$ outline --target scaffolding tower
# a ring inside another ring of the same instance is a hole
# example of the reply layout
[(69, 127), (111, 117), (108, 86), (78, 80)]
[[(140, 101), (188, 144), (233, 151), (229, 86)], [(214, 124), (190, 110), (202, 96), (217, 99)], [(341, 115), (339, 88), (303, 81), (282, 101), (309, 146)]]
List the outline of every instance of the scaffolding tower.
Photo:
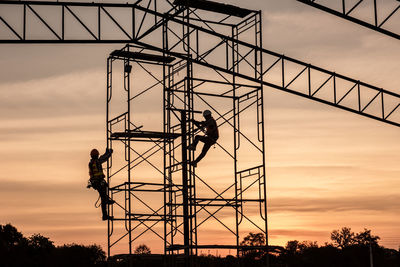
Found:
[[(211, 251), (226, 250), (221, 254), (233, 254), (239, 256), (249, 250), (268, 250), (268, 237), (266, 244), (252, 247), (241, 245), (241, 240), (250, 232), (262, 232), (267, 238), (267, 218), (263, 98), (261, 13), (217, 3), (194, 7), (186, 6), (186, 1), (176, 1), (185, 11), (177, 18), (183, 21), (178, 29), (164, 20), (162, 27), (163, 49), (154, 49), (145, 45), (126, 45), (123, 49), (114, 51), (110, 55), (107, 62), (107, 145), (115, 151), (107, 166), (107, 180), (110, 187), (109, 194), (117, 203), (109, 206), (109, 214), (113, 219), (108, 220), (108, 254), (133, 254), (135, 242), (150, 234), (163, 242), (164, 255), (171, 255), (168, 259), (172, 265), (182, 262), (187, 266), (193, 265), (195, 256)], [(201, 120), (201, 112), (206, 109), (211, 110), (220, 130), (220, 138), (196, 169), (190, 163), (196, 158), (196, 152), (187, 149), (197, 134), (202, 135), (201, 130), (194, 125), (193, 120)], [(226, 40), (216, 43), (203, 42), (198, 31), (194, 31), (187, 23), (195, 17), (200, 22), (228, 33), (233, 40), (250, 39), (258, 49), (242, 50), (235, 41)], [(224, 64), (229, 73), (219, 71), (209, 62), (222, 47)], [(154, 116), (141, 125), (141, 108), (155, 104)], [(195, 10), (216, 13), (215, 20), (203, 21)], [(235, 75), (244, 72), (254, 80), (247, 80)], [(218, 237), (209, 233), (210, 225), (217, 229)], [(175, 31), (183, 31), (179, 37)], [(146, 96), (150, 97), (145, 101), (140, 99)]]

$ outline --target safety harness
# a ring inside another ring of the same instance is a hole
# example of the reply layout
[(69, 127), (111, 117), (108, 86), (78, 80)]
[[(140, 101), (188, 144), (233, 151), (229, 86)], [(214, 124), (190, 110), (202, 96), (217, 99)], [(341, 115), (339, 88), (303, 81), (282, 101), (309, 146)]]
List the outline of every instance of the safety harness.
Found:
[(89, 174), (90, 178), (88, 182), (88, 186), (90, 186), (96, 189), (96, 187), (101, 186), (102, 183), (106, 183), (104, 179), (105, 177), (101, 164), (97, 161), (99, 160), (94, 160), (92, 159), (89, 163)]

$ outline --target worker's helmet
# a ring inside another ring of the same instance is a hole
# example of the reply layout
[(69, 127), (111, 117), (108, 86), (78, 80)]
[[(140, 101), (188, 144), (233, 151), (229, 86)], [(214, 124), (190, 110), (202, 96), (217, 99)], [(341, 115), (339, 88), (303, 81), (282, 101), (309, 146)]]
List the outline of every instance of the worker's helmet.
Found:
[(204, 117), (211, 116), (211, 111), (209, 110), (205, 110), (204, 109), (203, 114)]
[(90, 156), (93, 158), (97, 158), (99, 155), (99, 151), (96, 149), (92, 149), (90, 153)]

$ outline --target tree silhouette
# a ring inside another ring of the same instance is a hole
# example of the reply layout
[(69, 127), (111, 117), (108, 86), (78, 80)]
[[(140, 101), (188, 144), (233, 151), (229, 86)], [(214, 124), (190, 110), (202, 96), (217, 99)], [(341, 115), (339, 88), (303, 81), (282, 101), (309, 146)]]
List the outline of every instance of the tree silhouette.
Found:
[(287, 253), (293, 255), (298, 254), (296, 253), (300, 252), (299, 246), (300, 242), (297, 240), (291, 240), (293, 241), (288, 241), (286, 246), (285, 248)]
[[(250, 246), (248, 247), (257, 246), (264, 246), (266, 245), (266, 241), (265, 236), (263, 233), (254, 233), (250, 232), (247, 236), (246, 235), (240, 243), (241, 246)], [(265, 251), (261, 249), (247, 249), (243, 248), (242, 252), (242, 256), (256, 259), (260, 259), (265, 255)]]
[(92, 245), (86, 246), (75, 244), (67, 244), (69, 245), (64, 245), (57, 248), (54, 254), (54, 259), (58, 262), (57, 267), (68, 267), (72, 266), (77, 267), (83, 267), (96, 266), (103, 263), (106, 258), (105, 253), (100, 246), (96, 245)]
[(314, 248), (318, 248), (318, 245), (316, 241), (306, 241), (300, 242), (297, 240), (291, 240), (293, 241), (288, 241), (286, 247), (285, 246), (286, 253), (293, 255), (298, 254), (300, 254), (309, 249)]
[(33, 234), (32, 236), (28, 238), (28, 247), (29, 245), (32, 249), (39, 250), (49, 251), (55, 248), (54, 243), (53, 245), (54, 242), (49, 239), (50, 238), (45, 237), (40, 234)]
[(378, 245), (378, 241), (380, 238), (379, 236), (375, 236), (371, 234), (371, 230), (364, 228), (364, 231), (362, 231), (355, 235), (354, 240), (356, 244), (360, 245), (369, 246), (369, 245), (376, 246)]
[(150, 249), (147, 245), (143, 244), (142, 244), (138, 246), (137, 246), (135, 250), (134, 251), (135, 254), (151, 254), (151, 250)]
[(241, 246), (261, 246), (265, 245), (265, 235), (262, 233), (255, 233), (255, 234), (250, 232), (247, 236), (243, 238), (243, 239), (240, 243)]
[[(296, 240), (288, 241), (286, 247), (269, 251), (270, 267), (361, 267), (370, 266), (370, 250), (373, 255), (373, 263), (375, 267), (400, 267), (400, 251), (383, 247), (378, 244), (379, 236), (372, 235), (371, 230), (365, 229), (358, 233), (352, 232), (350, 228), (344, 227), (339, 230), (332, 231), (331, 235), (333, 243), (324, 245), (319, 247), (316, 242), (306, 241), (301, 242)], [(87, 246), (75, 244), (71, 244), (55, 247), (52, 240), (38, 233), (26, 238), (11, 224), (0, 225), (0, 267), (107, 267), (105, 252), (97, 245), (91, 245)], [(265, 266), (265, 250), (253, 247), (263, 247), (266, 243), (265, 235), (261, 233), (249, 233), (239, 244), (244, 247), (241, 257), (237, 258), (232, 256), (223, 257), (201, 256), (194, 258), (197, 267), (224, 267), (243, 266), (258, 267)], [(150, 257), (137, 256), (135, 266), (160, 266), (160, 262)], [(147, 255), (151, 253), (150, 248), (143, 244), (136, 247), (135, 254)], [(127, 266), (127, 262), (116, 262), (116, 266)]]
[(332, 231), (331, 236), (332, 242), (333, 240), (333, 245), (341, 249), (355, 245), (366, 246), (372, 245), (373, 246), (378, 246), (378, 241), (380, 238), (379, 236), (375, 236), (371, 234), (371, 230), (364, 228), (364, 230), (356, 234), (350, 230), (352, 228), (344, 227), (340, 230), (336, 230)]
[(10, 224), (5, 224), (7, 225), (0, 225), (0, 245), (1, 251), (3, 251), (14, 248), (16, 247), (25, 245), (27, 241), (23, 236), (15, 227)]
[(86, 246), (73, 244), (55, 247), (52, 240), (40, 234), (34, 234), (26, 239), (15, 227), (10, 224), (5, 225), (0, 225), (0, 266), (3, 267), (64, 267), (82, 267), (99, 266), (105, 264), (105, 253), (99, 246), (95, 245)]
[(331, 239), (336, 247), (343, 249), (343, 248), (348, 247), (354, 244), (355, 244), (355, 236), (354, 232), (351, 231), (351, 228), (346, 227), (342, 227), (342, 229), (340, 230), (336, 230), (332, 231), (331, 235)]

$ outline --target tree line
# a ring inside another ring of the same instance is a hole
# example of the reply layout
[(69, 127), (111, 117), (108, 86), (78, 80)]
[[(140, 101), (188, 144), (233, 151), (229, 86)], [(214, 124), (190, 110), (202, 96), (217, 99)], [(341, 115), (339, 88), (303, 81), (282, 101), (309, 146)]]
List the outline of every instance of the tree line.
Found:
[[(271, 267), (393, 267), (400, 267), (400, 246), (398, 250), (386, 248), (379, 244), (380, 237), (372, 234), (370, 230), (366, 229), (356, 234), (349, 227), (344, 227), (339, 230), (331, 231), (331, 242), (319, 246), (315, 241), (288, 241), (285, 247), (273, 246), (269, 247), (268, 259)], [(50, 239), (39, 234), (34, 234), (26, 238), (12, 224), (0, 225), (0, 267), (7, 267), (71, 267), (98, 267), (107, 266), (106, 256), (100, 245), (88, 245), (68, 244), (56, 247)], [(249, 266), (253, 267), (266, 266), (267, 252), (259, 248), (266, 245), (265, 235), (261, 233), (250, 233), (239, 243), (243, 248), (238, 258), (230, 255), (225, 257), (208, 255), (202, 255), (196, 258), (196, 266), (219, 267)], [(146, 255), (151, 254), (150, 248), (143, 244), (135, 248), (135, 254)], [(143, 262), (142, 266), (158, 266), (158, 263)], [(122, 261), (116, 266), (126, 266)], [(256, 250), (250, 247), (258, 247)]]
[(46, 237), (39, 234), (34, 234), (28, 237), (24, 237), (15, 227), (10, 224), (0, 225), (0, 267), (56, 267), (79, 267), (106, 266), (105, 262), (106, 258), (105, 252), (97, 245), (91, 245), (87, 246), (75, 244), (68, 244), (60, 246), (55, 246), (53, 241)]
[[(371, 235), (371, 230), (365, 229), (358, 233), (351, 231), (351, 228), (344, 227), (339, 230), (335, 230), (331, 232), (331, 242), (327, 242), (320, 247), (315, 241), (305, 241), (301, 242), (296, 240), (288, 241), (285, 247), (271, 247), (269, 254), (270, 267), (373, 267), (400, 267), (400, 246), (398, 250), (386, 248), (379, 245), (380, 236)], [(266, 260), (266, 255), (265, 251), (259, 250), (243, 250), (242, 257), (250, 262), (254, 262), (253, 266), (262, 265)], [(241, 243), (241, 245), (250, 246), (260, 246), (265, 244), (265, 236), (261, 233), (256, 234), (250, 233)]]

